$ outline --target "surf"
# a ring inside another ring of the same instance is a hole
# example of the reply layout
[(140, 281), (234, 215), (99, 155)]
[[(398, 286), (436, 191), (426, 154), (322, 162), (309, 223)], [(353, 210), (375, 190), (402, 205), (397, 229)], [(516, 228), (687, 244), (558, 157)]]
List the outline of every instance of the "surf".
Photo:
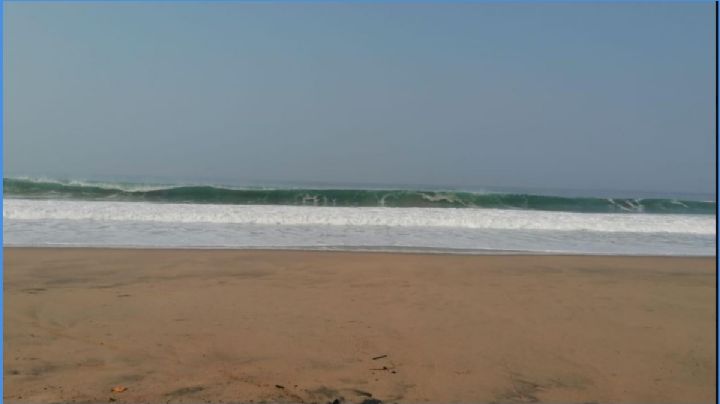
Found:
[(4, 193), (8, 198), (141, 202), (192, 204), (238, 205), (273, 205), (341, 207), (434, 208), (458, 208), (524, 210), (587, 213), (638, 213), (661, 214), (693, 214), (708, 215), (715, 214), (717, 202), (685, 200), (669, 198), (621, 198), (575, 197), (518, 193), (505, 193), (489, 192), (481, 193), (453, 191), (393, 189), (329, 189), (297, 188), (248, 188), (213, 185), (163, 185), (120, 183), (101, 183), (39, 179), (3, 178)]

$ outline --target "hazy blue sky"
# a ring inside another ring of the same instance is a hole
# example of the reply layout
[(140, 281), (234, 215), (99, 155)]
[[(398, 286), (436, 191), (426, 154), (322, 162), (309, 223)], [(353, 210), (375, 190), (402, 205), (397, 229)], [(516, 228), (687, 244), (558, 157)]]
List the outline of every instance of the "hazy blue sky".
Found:
[(5, 3), (4, 175), (37, 175), (86, 178), (123, 177), (231, 181), (316, 181), (348, 183), (414, 183), (447, 185), (632, 190), (712, 193), (715, 189), (714, 88), (714, 5), (710, 3), (490, 4), (324, 3), (66, 3)]

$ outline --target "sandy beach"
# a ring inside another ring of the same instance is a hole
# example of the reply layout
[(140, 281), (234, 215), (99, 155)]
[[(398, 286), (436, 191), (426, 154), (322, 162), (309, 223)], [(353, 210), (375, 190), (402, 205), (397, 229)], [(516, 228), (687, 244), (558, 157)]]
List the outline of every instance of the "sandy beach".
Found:
[(548, 256), (478, 256), (342, 252), (5, 248), (4, 402), (11, 403), (106, 402), (129, 403), (338, 402), (416, 402), (709, 403), (715, 399), (715, 258)]

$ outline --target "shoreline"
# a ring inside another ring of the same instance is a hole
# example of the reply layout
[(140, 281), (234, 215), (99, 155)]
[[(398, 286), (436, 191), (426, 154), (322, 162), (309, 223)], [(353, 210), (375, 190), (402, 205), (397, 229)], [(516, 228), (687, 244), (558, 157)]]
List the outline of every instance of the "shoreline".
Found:
[(262, 247), (210, 246), (206, 247), (200, 246), (181, 247), (149, 246), (130, 246), (126, 245), (118, 246), (68, 245), (18, 245), (3, 245), (3, 250), (14, 249), (26, 249), (111, 250), (124, 250), (133, 251), (137, 250), (158, 251), (240, 251), (286, 252), (349, 253), (385, 254), (393, 254), (455, 256), (505, 256), (509, 257), (516, 256), (520, 257), (525, 256), (590, 257), (659, 258), (702, 258), (715, 259), (718, 255), (695, 255), (669, 254), (665, 255), (651, 254), (592, 253), (550, 251), (516, 250), (497, 250), (493, 249), (483, 250), (451, 249), (442, 249), (418, 247), (373, 248), (361, 247), (316, 247)]
[(708, 403), (714, 400), (716, 377), (715, 258), (687, 257), (411, 254), (321, 251), (105, 249), (5, 247), (4, 403), (104, 402), (193, 403), (287, 402), (355, 404), (372, 399), (387, 403), (480, 402), (603, 402)]

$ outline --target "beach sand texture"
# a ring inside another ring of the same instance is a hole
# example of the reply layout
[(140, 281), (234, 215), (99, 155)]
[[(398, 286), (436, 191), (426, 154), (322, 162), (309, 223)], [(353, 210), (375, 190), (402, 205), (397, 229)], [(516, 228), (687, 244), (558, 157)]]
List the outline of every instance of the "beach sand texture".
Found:
[(715, 258), (548, 256), (493, 256), (287, 251), (71, 249), (5, 248), (4, 275), (4, 402), (11, 403), (101, 402), (133, 403), (332, 402), (415, 402), (709, 403), (715, 398)]

